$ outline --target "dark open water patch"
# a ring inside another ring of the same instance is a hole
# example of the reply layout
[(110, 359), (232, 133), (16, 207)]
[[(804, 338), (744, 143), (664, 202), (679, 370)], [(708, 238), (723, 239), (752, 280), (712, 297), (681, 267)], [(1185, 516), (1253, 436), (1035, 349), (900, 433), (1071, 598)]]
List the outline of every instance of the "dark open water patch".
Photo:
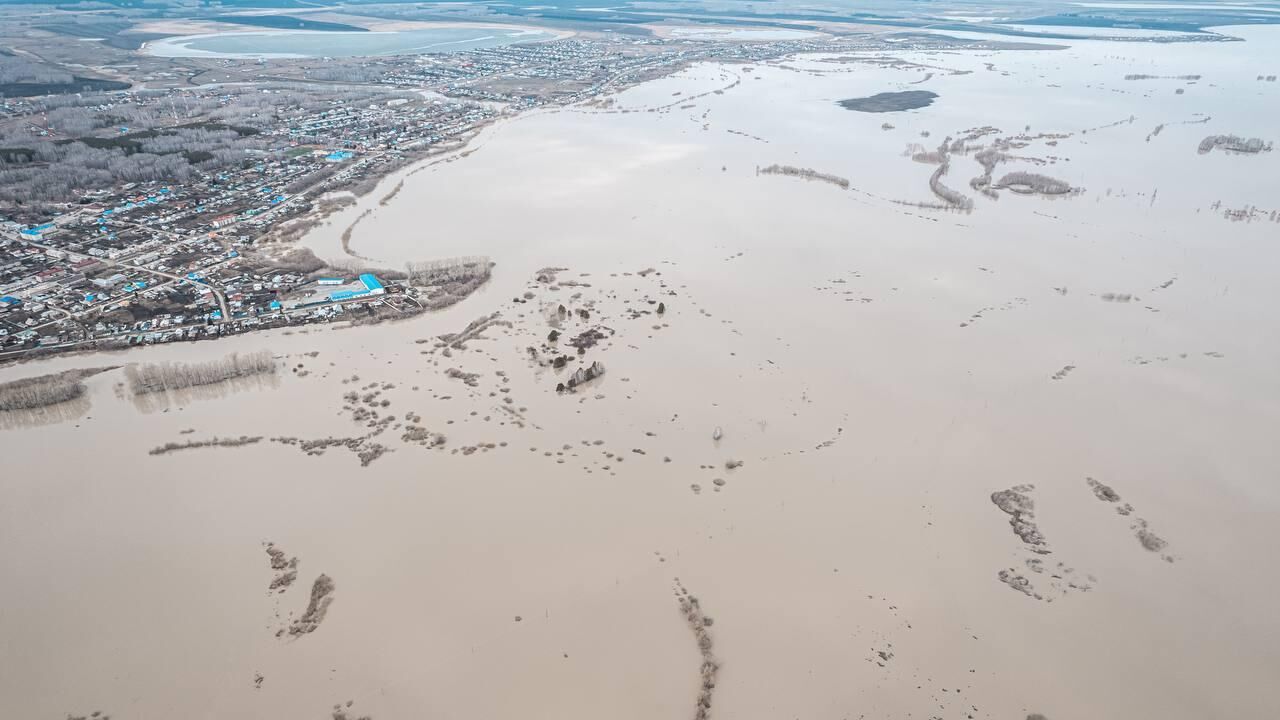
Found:
[(859, 112), (876, 113), (895, 112), (916, 109), (930, 106), (938, 96), (935, 92), (920, 90), (912, 90), (897, 92), (885, 92), (867, 97), (841, 100), (837, 103), (846, 109)]

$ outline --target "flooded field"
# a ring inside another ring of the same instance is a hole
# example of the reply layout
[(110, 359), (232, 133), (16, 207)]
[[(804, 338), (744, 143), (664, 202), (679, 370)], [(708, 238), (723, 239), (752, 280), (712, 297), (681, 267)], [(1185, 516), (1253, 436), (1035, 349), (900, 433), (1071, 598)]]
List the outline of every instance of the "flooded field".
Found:
[[(1280, 492), (1269, 479), (1280, 465), (1276, 327), (1280, 153), (1197, 152), (1207, 135), (1276, 141), (1280, 86), (1255, 80), (1280, 68), (1280, 36), (1268, 28), (1241, 29), (1248, 42), (1181, 45), (1078, 43), (1067, 49), (807, 56), (761, 66), (702, 64), (593, 104), (494, 123), (460, 153), (401, 171), (303, 240), (330, 260), (357, 253), (380, 265), (479, 254), (496, 261), (489, 284), (449, 310), (370, 327), (270, 331), (221, 341), (53, 359), (0, 369), (0, 381), (99, 367), (64, 411), (13, 410), (0, 424), (7, 469), (0, 483), (0, 565), (10, 591), (0, 621), (0, 717), (62, 717), (100, 712), (116, 717), (621, 719), (722, 718), (1147, 718), (1274, 717), (1280, 708), (1267, 683), (1280, 669), (1271, 567)], [(912, 90), (935, 92), (933, 104), (903, 113), (849, 113), (837, 101)], [(214, 368), (199, 386), (135, 394), (139, 380), (204, 363)]]

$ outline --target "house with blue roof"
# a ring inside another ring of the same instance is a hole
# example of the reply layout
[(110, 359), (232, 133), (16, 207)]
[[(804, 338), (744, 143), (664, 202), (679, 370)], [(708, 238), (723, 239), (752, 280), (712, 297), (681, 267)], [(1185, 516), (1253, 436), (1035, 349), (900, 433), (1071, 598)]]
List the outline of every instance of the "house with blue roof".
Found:
[(45, 224), (34, 226), (20, 230), (20, 235), (25, 239), (32, 240), (36, 240), (41, 238), (43, 234), (52, 230), (56, 229), (54, 223), (45, 223)]

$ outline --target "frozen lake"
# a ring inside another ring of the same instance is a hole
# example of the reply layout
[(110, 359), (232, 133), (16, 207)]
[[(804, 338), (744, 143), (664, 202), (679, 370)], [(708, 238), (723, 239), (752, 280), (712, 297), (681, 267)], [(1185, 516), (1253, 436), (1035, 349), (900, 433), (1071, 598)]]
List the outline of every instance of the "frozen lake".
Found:
[(144, 49), (151, 54), (163, 57), (288, 58), (323, 57), (376, 56), (465, 51), (520, 43), (545, 41), (555, 38), (554, 33), (505, 27), (470, 26), (466, 27), (441, 27), (402, 31), (376, 32), (275, 31), (223, 33), (181, 36), (148, 43)]

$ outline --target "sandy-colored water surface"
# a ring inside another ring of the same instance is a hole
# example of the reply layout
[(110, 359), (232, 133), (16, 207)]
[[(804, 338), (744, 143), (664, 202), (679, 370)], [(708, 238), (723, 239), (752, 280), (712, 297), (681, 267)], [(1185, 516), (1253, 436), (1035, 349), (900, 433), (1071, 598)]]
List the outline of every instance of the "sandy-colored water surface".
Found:
[[(375, 718), (693, 718), (703, 656), (674, 596), (677, 581), (700, 599), (718, 664), (710, 716), (718, 718), (1246, 718), (1280, 715), (1270, 681), (1280, 670), (1276, 574), (1280, 404), (1276, 222), (1227, 220), (1224, 209), (1280, 207), (1280, 154), (1196, 154), (1205, 135), (1273, 136), (1280, 86), (1255, 80), (1280, 65), (1274, 31), (1249, 29), (1250, 42), (1184, 46), (1082, 42), (1065, 51), (901, 53), (911, 67), (880, 67), (861, 58), (803, 57), (765, 66), (705, 65), (620, 93), (613, 105), (531, 114), (487, 127), (463, 157), (402, 172), (305, 239), (321, 255), (340, 257), (344, 229), (353, 250), (383, 263), (485, 253), (498, 262), (489, 285), (451, 310), (396, 324), (255, 334), (223, 341), (51, 360), (0, 370), (0, 380), (93, 365), (185, 360), (270, 349), (281, 362), (279, 377), (142, 405), (127, 398), (120, 369), (89, 378), (88, 406), (0, 431), (6, 467), (0, 483), (0, 717), (58, 718), (101, 710), (116, 718), (331, 718), (334, 702)], [(1004, 136), (1044, 134), (995, 171), (1030, 170), (1084, 189), (1056, 199), (1005, 192), (993, 201), (968, 188), (978, 163), (956, 153), (944, 182), (975, 199), (972, 212), (929, 209), (931, 167), (903, 154), (989, 124)], [(269, 438), (363, 435), (352, 404), (447, 435), (442, 451), (380, 434), (389, 451), (366, 466), (341, 447), (313, 457)], [(582, 357), (608, 371), (571, 394), (554, 392), (568, 374), (538, 364), (553, 320), (568, 336), (598, 325), (616, 333)], [(913, 88), (939, 94), (932, 106), (904, 113), (851, 113), (836, 101)], [(1023, 543), (991, 493), (1027, 485), (1042, 545)], [(336, 582), (326, 618), (312, 634), (275, 636), (302, 612), (319, 573)], [(510, 322), (444, 357), (430, 340), (495, 311)], [(256, 444), (149, 455), (161, 443), (245, 435), (268, 438)], [(299, 559), (297, 582), (275, 596), (266, 540)], [(846, 179), (848, 184), (756, 171), (777, 164)], [(999, 580), (1001, 570), (1028, 578), (1040, 600)], [(1124, 80), (1127, 74), (1203, 76), (1200, 80)], [(1101, 500), (1086, 477), (1109, 486), (1121, 500)], [(474, 387), (446, 375), (448, 368), (478, 374)], [(546, 266), (566, 267), (549, 283), (534, 278)], [(590, 315), (557, 319), (558, 304)], [(1168, 543), (1148, 551), (1142, 532)]]

